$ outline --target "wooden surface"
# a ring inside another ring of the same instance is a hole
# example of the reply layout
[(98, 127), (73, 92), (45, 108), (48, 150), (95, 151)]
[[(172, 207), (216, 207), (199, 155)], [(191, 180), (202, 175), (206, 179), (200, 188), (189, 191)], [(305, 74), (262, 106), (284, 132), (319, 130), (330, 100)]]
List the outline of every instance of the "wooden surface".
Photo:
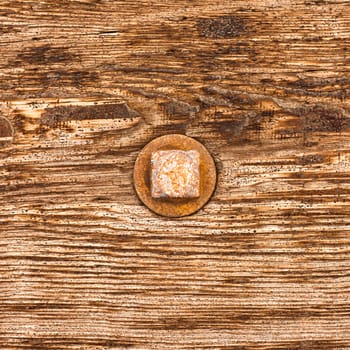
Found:
[[(289, 0), (145, 1), (69, 0), (13, 1), (0, 0), (0, 114), (11, 122), (15, 132), (11, 145), (8, 125), (0, 123), (0, 187), (0, 349), (70, 349), (74, 350), (169, 349), (350, 349), (350, 2), (346, 0)], [(137, 154), (152, 138), (169, 133), (179, 133), (194, 137), (206, 145), (215, 158), (219, 176), (217, 190), (208, 205), (193, 216), (179, 219), (157, 217), (140, 203), (133, 190), (132, 171)]]

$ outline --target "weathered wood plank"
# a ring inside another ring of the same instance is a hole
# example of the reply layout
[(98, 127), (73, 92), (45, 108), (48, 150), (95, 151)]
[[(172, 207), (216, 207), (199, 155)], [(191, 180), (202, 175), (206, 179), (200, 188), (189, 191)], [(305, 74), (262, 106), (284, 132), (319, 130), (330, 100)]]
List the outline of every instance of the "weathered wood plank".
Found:
[[(346, 1), (184, 1), (66, 1), (0, 1), (0, 114), (11, 122), (15, 131), (13, 143), (0, 143), (0, 316), (0, 349), (350, 349), (350, 174), (350, 59), (350, 4)], [(189, 217), (178, 219), (160, 218), (149, 211), (137, 200), (132, 183), (133, 164), (140, 149), (153, 138), (168, 133), (183, 133), (204, 143), (216, 160), (219, 178), (216, 194), (204, 209)], [(9, 131), (0, 129), (0, 138)]]

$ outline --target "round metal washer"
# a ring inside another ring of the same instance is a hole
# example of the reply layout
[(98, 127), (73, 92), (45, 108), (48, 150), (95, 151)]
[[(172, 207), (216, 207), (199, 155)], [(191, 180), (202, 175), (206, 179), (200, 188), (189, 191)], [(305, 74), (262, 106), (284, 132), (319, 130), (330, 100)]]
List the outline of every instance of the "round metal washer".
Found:
[[(213, 158), (205, 147), (199, 142), (192, 138), (179, 134), (171, 134), (156, 138), (147, 144), (141, 151), (136, 160), (134, 168), (134, 186), (140, 200), (152, 211), (160, 215), (170, 217), (180, 217), (192, 214), (201, 208), (207, 203), (214, 191), (216, 184), (216, 167)], [(151, 174), (152, 170), (151, 161), (152, 153), (165, 150), (197, 151), (200, 157), (199, 164), (200, 181), (199, 182), (199, 196), (196, 198), (153, 198), (151, 190)]]

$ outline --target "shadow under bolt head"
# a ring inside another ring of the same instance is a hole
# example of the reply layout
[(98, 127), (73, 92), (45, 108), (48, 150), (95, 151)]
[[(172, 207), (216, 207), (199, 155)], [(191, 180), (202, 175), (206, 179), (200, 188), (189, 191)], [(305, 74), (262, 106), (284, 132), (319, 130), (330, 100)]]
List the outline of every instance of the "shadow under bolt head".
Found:
[(147, 144), (140, 153), (135, 163), (134, 172), (134, 184), (136, 192), (143, 203), (151, 210), (160, 215), (171, 217), (179, 217), (189, 215), (197, 211), (209, 200), (216, 186), (216, 167), (213, 159), (205, 147), (197, 141), (189, 137), (178, 134), (173, 134), (160, 137)]

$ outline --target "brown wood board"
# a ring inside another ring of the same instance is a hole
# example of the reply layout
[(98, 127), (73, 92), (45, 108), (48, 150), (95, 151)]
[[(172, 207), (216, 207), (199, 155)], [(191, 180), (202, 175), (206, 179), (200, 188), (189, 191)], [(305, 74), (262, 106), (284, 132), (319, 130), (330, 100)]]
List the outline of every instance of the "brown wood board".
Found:
[[(350, 349), (350, 44), (350, 2), (345, 0), (165, 1), (156, 0), (138, 1), (76, 0), (4, 1), (0, 2), (0, 137), (7, 139), (0, 144), (0, 349), (82, 349), (86, 350), (153, 349)], [(218, 171), (217, 189), (209, 203), (193, 216), (177, 219), (163, 218), (152, 213), (139, 201), (133, 188), (133, 166), (138, 153), (152, 138), (171, 133), (185, 134), (203, 143), (214, 157)], [(10, 144), (11, 131), (3, 116), (11, 122), (14, 134)]]

